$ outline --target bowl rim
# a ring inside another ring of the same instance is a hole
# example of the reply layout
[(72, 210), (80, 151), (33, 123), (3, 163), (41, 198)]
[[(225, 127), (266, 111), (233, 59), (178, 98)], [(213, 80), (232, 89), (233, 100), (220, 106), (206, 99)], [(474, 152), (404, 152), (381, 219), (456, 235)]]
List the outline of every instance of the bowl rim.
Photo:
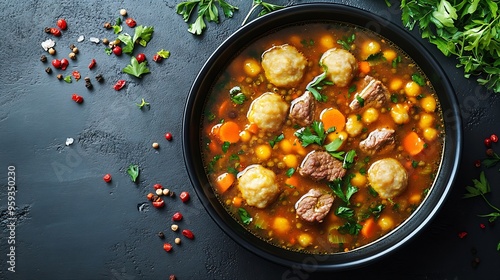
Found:
[[(287, 7), (258, 18), (241, 27), (224, 41), (212, 54), (202, 67), (191, 86), (184, 110), (182, 125), (183, 132), (182, 136), (183, 154), (189, 178), (203, 206), (217, 225), (238, 244), (259, 256), (276, 263), (290, 267), (298, 266), (309, 271), (320, 270), (344, 270), (366, 265), (396, 250), (419, 233), (433, 218), (445, 201), (455, 180), (461, 157), (462, 137), (462, 123), (457, 99), (452, 84), (434, 56), (428, 51), (420, 41), (410, 35), (408, 31), (384, 18), (371, 12), (347, 5), (334, 3), (305, 3)], [(419, 224), (411, 227), (398, 226), (401, 230), (396, 237), (380, 238), (388, 241), (377, 248), (363, 251), (357, 250), (329, 255), (308, 254), (291, 251), (274, 246), (256, 237), (241, 226), (237, 227), (222, 215), (230, 216), (216, 198), (207, 182), (200, 182), (200, 176), (206, 176), (203, 166), (200, 171), (201, 158), (196, 162), (195, 158), (200, 155), (199, 118), (193, 117), (193, 113), (201, 115), (201, 110), (193, 111), (201, 99), (204, 103), (206, 94), (199, 94), (200, 88), (213, 86), (213, 81), (207, 75), (219, 74), (217, 65), (228, 62), (221, 62), (221, 57), (235, 56), (237, 52), (230, 47), (237, 45), (246, 45), (272, 30), (303, 22), (324, 22), (329, 20), (349, 23), (368, 29), (390, 40), (410, 55), (421, 68), (433, 67), (433, 74), (425, 73), (431, 81), (436, 81), (441, 92), (435, 87), (441, 104), (446, 104), (447, 110), (442, 112), (446, 129), (442, 160), (433, 189), (419, 207), (403, 224), (406, 224), (418, 218)], [(409, 47), (405, 48), (388, 36), (402, 40)], [(421, 210), (425, 205), (433, 205), (432, 209)], [(359, 20), (366, 23), (363, 27), (352, 19)], [(453, 158), (445, 158), (444, 154), (452, 154)], [(315, 18), (307, 19), (313, 13)], [(434, 190), (439, 183), (442, 187)], [(302, 19), (289, 21), (295, 17)], [(264, 27), (265, 32), (257, 31)], [(214, 205), (214, 198), (219, 207)], [(251, 40), (243, 39), (249, 36)], [(349, 20), (340, 20), (336, 17)], [(193, 135), (197, 136), (195, 141)], [(331, 15), (335, 20), (330, 19)], [(394, 243), (389, 243), (394, 239)]]

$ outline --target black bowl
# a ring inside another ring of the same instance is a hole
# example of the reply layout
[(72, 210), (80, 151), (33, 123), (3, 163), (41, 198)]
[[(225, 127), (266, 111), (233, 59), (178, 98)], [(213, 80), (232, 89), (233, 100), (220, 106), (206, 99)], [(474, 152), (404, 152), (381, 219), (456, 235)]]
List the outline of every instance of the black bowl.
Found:
[[(277, 263), (289, 266), (299, 266), (304, 269), (319, 270), (338, 270), (356, 267), (370, 263), (395, 250), (417, 235), (431, 220), (443, 203), (452, 186), (457, 171), (461, 153), (462, 137), (462, 130), (458, 104), (452, 86), (437, 61), (423, 46), (420, 42), (411, 36), (403, 29), (374, 14), (352, 7), (336, 4), (315, 4), (298, 5), (286, 8), (257, 19), (244, 26), (226, 40), (211, 56), (201, 70), (191, 88), (184, 114), (183, 125), (183, 149), (186, 166), (192, 183), (199, 198), (209, 214), (222, 230), (243, 247), (260, 256)], [(245, 46), (269, 32), (288, 25), (306, 22), (323, 22), (331, 20), (356, 25), (371, 30), (395, 43), (411, 57), (415, 60), (431, 82), (438, 96), (443, 112), (445, 128), (444, 154), (434, 186), (417, 210), (401, 225), (386, 236), (371, 244), (348, 252), (328, 255), (320, 255), (301, 253), (280, 248), (266, 242), (250, 233), (227, 212), (215, 195), (207, 179), (201, 156), (201, 130), (200, 126), (203, 110), (207, 96), (224, 67)]]

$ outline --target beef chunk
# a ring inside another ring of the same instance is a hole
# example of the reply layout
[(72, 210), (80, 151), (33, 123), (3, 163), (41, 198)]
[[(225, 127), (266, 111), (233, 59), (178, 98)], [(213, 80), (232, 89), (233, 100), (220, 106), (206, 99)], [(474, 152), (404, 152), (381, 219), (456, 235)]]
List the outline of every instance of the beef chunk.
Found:
[(304, 94), (297, 98), (292, 101), (291, 104), (289, 116), (292, 121), (297, 124), (304, 127), (312, 124), (314, 116), (315, 102), (313, 95), (307, 90)]
[(322, 222), (324, 218), (330, 210), (334, 200), (333, 196), (327, 193), (323, 193), (319, 190), (315, 189), (311, 189), (309, 192), (304, 195), (296, 202), (295, 207), (297, 215), (302, 219), (309, 222), (316, 222), (314, 221)]
[(392, 129), (381, 128), (383, 129), (377, 129), (371, 132), (366, 139), (362, 140), (359, 144), (360, 149), (364, 152), (368, 153), (372, 155), (377, 153), (378, 154), (382, 154), (391, 150), (394, 149), (395, 143), (395, 138), (394, 133), (396, 132)]
[(312, 151), (306, 156), (300, 166), (299, 173), (303, 176), (308, 176), (314, 180), (317, 181), (325, 179), (329, 181), (333, 181), (344, 176), (347, 170), (343, 168), (343, 163), (333, 157), (329, 153), (322, 151)]
[(390, 95), (388, 90), (382, 82), (372, 77), (367, 75), (363, 81), (363, 89), (359, 92), (355, 94), (354, 98), (350, 104), (349, 107), (354, 110), (360, 109), (362, 107), (371, 107), (380, 108), (390, 99)]

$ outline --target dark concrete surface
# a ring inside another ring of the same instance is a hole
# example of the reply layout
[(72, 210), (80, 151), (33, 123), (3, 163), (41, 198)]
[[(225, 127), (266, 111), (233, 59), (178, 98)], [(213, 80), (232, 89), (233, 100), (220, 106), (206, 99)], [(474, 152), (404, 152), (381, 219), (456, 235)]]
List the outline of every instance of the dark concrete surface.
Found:
[[(465, 80), (460, 69), (456, 69), (454, 59), (445, 57), (427, 42), (423, 43), (441, 62), (453, 83), (461, 106), (465, 133), (463, 158), (459, 176), (447, 201), (432, 224), (406, 246), (384, 259), (366, 267), (344, 272), (316, 272), (284, 267), (264, 260), (242, 248), (222, 232), (207, 214), (195, 194), (185, 170), (181, 148), (181, 124), (183, 109), (191, 83), (211, 52), (238, 28), (250, 6), (250, 0), (229, 0), (240, 9), (232, 19), (224, 19), (217, 25), (210, 22), (204, 36), (196, 37), (187, 32), (187, 25), (175, 11), (176, 1), (14, 1), (0, 0), (0, 13), (4, 24), (0, 31), (0, 209), (0, 279), (166, 279), (172, 274), (183, 279), (500, 279), (500, 253), (495, 249), (500, 239), (499, 228), (477, 216), (490, 210), (480, 198), (463, 200), (464, 189), (480, 172), (472, 163), (484, 157), (483, 138), (493, 133), (500, 134), (498, 123), (500, 110), (499, 96), (488, 92), (471, 80)], [(103, 46), (88, 42), (89, 37), (114, 38), (113, 32), (103, 29), (103, 23), (119, 17), (119, 8), (126, 8), (139, 25), (155, 26), (153, 38), (146, 48), (139, 47), (149, 59), (151, 72), (140, 80), (120, 72), (128, 62), (128, 56), (106, 56)], [(68, 28), (57, 41), (58, 59), (66, 56), (72, 43), (80, 49), (77, 60), (71, 61), (68, 69), (47, 75), (44, 70), (51, 62), (41, 63), (39, 59), (44, 52), (39, 44), (51, 36), (43, 32), (45, 26), (54, 26), (59, 17), (67, 18)], [(185, 240), (170, 253), (166, 253), (156, 233), (163, 230), (170, 240), (181, 234), (170, 232), (170, 217), (177, 210), (185, 215), (180, 228), (190, 228), (196, 235), (194, 240)], [(155, 183), (160, 183), (178, 193), (187, 189), (192, 195), (190, 202), (184, 205), (178, 198), (167, 200), (167, 207), (159, 211), (150, 206), (145, 197)], [(388, 8), (383, 1), (321, 1), (342, 3), (368, 10), (400, 24), (400, 15), (397, 5)], [(499, 173), (496, 168), (486, 171), (493, 188), (488, 198), (496, 205), (500, 205)], [(70, 74), (74, 69), (81, 72), (83, 80), (69, 84), (55, 79), (58, 73)], [(151, 61), (152, 55), (160, 49), (171, 50), (171, 57), (158, 65)], [(128, 164), (139, 164), (141, 172), (137, 183), (133, 183), (126, 173)], [(118, 78), (128, 80), (125, 89), (118, 92), (111, 87)], [(82, 105), (71, 101), (71, 93), (78, 93), (86, 99)], [(143, 98), (151, 104), (149, 110), (140, 110), (136, 105)], [(85, 88), (84, 76), (91, 77), (94, 89), (90, 91)], [(312, 1), (276, 1), (269, 2), (293, 5)], [(113, 175), (112, 183), (107, 184), (101, 179), (106, 172)], [(86, 67), (93, 57), (97, 60), (97, 68), (90, 70)], [(93, 80), (96, 74), (103, 74), (105, 81), (101, 84)], [(10, 271), (12, 250), (15, 254), (15, 272)], [(16, 199), (13, 214), (8, 208), (9, 199)], [(173, 141), (167, 142), (163, 135), (172, 132)], [(74, 144), (65, 146), (67, 137), (75, 138)], [(152, 142), (160, 143), (160, 150), (151, 149)], [(16, 186), (15, 194), (9, 193), (9, 184)], [(457, 237), (461, 231), (469, 232), (464, 239)], [(79, 35), (85, 35), (85, 42), (76, 42)], [(481, 261), (476, 267), (471, 264), (476, 257)]]

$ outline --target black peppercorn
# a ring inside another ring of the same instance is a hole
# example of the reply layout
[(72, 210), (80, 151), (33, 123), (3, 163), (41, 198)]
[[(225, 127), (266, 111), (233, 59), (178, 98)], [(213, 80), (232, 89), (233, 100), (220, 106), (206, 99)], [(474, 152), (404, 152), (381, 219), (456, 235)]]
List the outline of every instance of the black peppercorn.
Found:
[(50, 35), (51, 31), (51, 28), (49, 27), (45, 27), (44, 30), (45, 33), (49, 33)]
[(100, 74), (95, 77), (97, 81), (97, 82), (102, 83), (104, 80), (103, 76)]
[(43, 54), (40, 58), (41, 63), (42, 62), (46, 62), (47, 61), (47, 57), (44, 55)]
[(160, 239), (164, 239), (165, 237), (164, 233), (161, 231), (157, 234)]
[(104, 28), (109, 29), (113, 28), (112, 27), (111, 23), (107, 22), (105, 23), (104, 24)]
[(57, 77), (58, 80), (62, 80), (63, 79), (63, 75), (62, 74), (58, 74)]
[(52, 69), (49, 67), (48, 66), (45, 70), (46, 73), (51, 74), (52, 73)]

